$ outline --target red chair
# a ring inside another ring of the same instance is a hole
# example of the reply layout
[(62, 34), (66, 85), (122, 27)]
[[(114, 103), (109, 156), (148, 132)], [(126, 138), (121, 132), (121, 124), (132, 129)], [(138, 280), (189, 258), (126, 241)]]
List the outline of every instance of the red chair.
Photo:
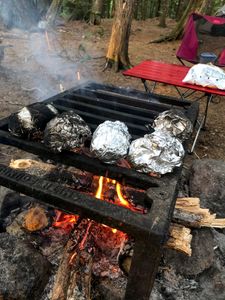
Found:
[(201, 59), (203, 59), (204, 54), (208, 54), (208, 59), (212, 61), (216, 65), (221, 67), (225, 66), (225, 18), (212, 16), (202, 15), (194, 13), (189, 16), (189, 18), (185, 27), (184, 34), (181, 44), (176, 54), (177, 57), (183, 65), (185, 60), (192, 63), (197, 63), (202, 62)]

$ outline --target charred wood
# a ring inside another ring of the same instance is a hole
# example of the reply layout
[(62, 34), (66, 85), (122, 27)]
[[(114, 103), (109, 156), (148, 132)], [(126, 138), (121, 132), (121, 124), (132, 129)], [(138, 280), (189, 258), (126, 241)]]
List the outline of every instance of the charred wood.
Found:
[(64, 252), (57, 272), (56, 279), (54, 284), (53, 289), (51, 300), (56, 300), (79, 299), (90, 300), (91, 281), (92, 267), (93, 262), (91, 249), (89, 249), (88, 239), (91, 239), (91, 235), (87, 234), (90, 228), (90, 220), (80, 220), (82, 221), (78, 224), (67, 243), (64, 249)]
[(67, 167), (62, 165), (58, 166), (53, 165), (34, 160), (28, 159), (20, 159), (16, 160), (12, 160), (9, 167), (16, 169), (20, 169), (25, 171), (29, 174), (39, 176), (46, 180), (54, 182), (58, 182), (69, 186), (72, 188), (82, 191), (89, 191), (91, 187), (92, 179), (93, 176), (89, 173), (81, 171), (72, 167)]

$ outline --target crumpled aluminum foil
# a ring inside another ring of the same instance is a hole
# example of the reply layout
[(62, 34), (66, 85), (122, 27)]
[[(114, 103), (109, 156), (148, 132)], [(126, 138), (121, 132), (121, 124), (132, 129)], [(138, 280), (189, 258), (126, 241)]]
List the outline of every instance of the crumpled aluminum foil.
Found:
[(44, 142), (46, 146), (54, 152), (60, 152), (63, 150), (69, 150), (83, 146), (86, 140), (91, 139), (91, 131), (89, 127), (81, 117), (72, 111), (67, 111), (69, 112), (65, 112), (51, 120), (47, 125), (44, 132)]
[(154, 121), (152, 127), (156, 130), (161, 130), (161, 131), (170, 133), (171, 135), (180, 139), (183, 141), (189, 138), (193, 130), (193, 126), (191, 122), (185, 115), (182, 111), (174, 109), (173, 109), (162, 112), (159, 115)]
[(12, 135), (19, 137), (31, 139), (39, 138), (43, 132), (47, 123), (58, 114), (57, 110), (53, 105), (49, 104), (46, 105), (42, 103), (37, 103), (31, 106), (24, 107), (17, 112), (12, 114), (9, 119), (8, 129)]
[(130, 146), (128, 158), (134, 168), (138, 171), (146, 173), (153, 172), (160, 174), (164, 174), (172, 171), (174, 167), (180, 166), (185, 153), (183, 146), (179, 139), (173, 137), (168, 133), (157, 130), (151, 134), (147, 134), (142, 138), (137, 139), (132, 142)]
[(94, 155), (104, 162), (107, 163), (114, 163), (118, 160), (125, 157), (127, 155), (130, 144), (131, 137), (129, 133), (128, 128), (123, 122), (117, 121), (106, 121), (99, 125), (94, 132), (93, 135), (90, 148)]

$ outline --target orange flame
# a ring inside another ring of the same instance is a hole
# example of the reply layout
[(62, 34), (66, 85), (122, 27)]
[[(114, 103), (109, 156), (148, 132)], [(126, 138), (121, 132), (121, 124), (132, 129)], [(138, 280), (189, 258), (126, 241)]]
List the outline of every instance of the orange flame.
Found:
[(76, 224), (79, 217), (76, 215), (64, 214), (63, 212), (56, 210), (55, 209), (56, 216), (54, 221), (52, 225), (53, 227), (57, 227), (67, 229), (65, 228), (71, 227), (71, 228)]
[(96, 198), (101, 199), (102, 192), (103, 186), (104, 177), (102, 176), (100, 176), (99, 181), (99, 183), (97, 191), (95, 195)]
[(118, 205), (123, 206), (127, 208), (133, 209), (132, 208), (129, 202), (125, 199), (124, 198), (121, 191), (121, 185), (115, 180), (108, 178), (106, 178), (102, 176), (99, 177), (97, 192), (96, 190), (96, 192), (95, 197), (99, 199), (103, 199), (102, 193), (103, 193), (104, 180), (107, 184), (111, 183), (115, 185), (116, 186), (116, 190), (119, 202)]
[(121, 186), (117, 181), (116, 185), (116, 189), (118, 197), (122, 206), (129, 207), (130, 207), (130, 205), (128, 201), (124, 199), (124, 198), (121, 191)]

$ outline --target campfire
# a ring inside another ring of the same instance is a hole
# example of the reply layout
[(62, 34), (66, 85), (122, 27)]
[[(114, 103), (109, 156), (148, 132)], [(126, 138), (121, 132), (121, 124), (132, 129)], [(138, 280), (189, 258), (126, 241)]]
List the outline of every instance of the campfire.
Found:
[[(26, 131), (21, 132), (15, 131), (17, 135), (8, 133), (9, 118), (0, 121), (0, 142), (17, 147), (40, 156), (45, 160), (50, 159), (55, 164), (49, 164), (39, 161), (28, 161), (12, 162), (10, 167), (1, 165), (0, 172), (1, 184), (38, 200), (41, 206), (34, 202), (23, 217), (22, 227), (33, 234), (37, 232), (43, 239), (40, 248), (45, 255), (49, 250), (49, 243), (59, 239), (63, 241), (61, 255), (57, 259), (55, 271), (46, 288), (45, 293), (51, 293), (51, 297), (45, 299), (70, 299), (82, 294), (84, 299), (94, 299), (93, 292), (99, 293), (96, 283), (93, 288), (93, 280), (97, 280), (101, 287), (102, 278), (112, 280), (116, 278), (126, 286), (125, 299), (147, 299), (150, 294), (161, 255), (163, 244), (190, 254), (189, 244), (189, 231), (184, 231), (181, 225), (175, 227), (170, 224), (177, 194), (177, 184), (179, 180), (181, 169), (176, 167), (173, 172), (160, 176), (153, 177), (148, 173), (138, 172), (119, 156), (118, 163), (106, 162), (92, 156), (86, 147), (91, 129), (95, 130), (100, 124), (108, 120), (113, 121), (119, 120), (125, 123), (133, 140), (139, 138), (152, 131), (149, 125), (160, 112), (176, 107), (190, 118), (191, 122), (195, 122), (197, 115), (197, 104), (186, 101), (177, 101), (172, 98), (153, 96), (149, 102), (149, 96), (144, 93), (93, 83), (89, 83), (55, 96), (43, 102), (47, 107), (49, 115), (43, 114), (43, 118), (48, 122), (47, 118), (56, 113), (52, 106), (59, 112), (65, 114), (58, 119), (57, 125), (69, 115), (71, 110), (83, 118), (87, 123), (84, 128), (82, 119), (77, 119), (79, 126), (83, 125), (82, 134), (77, 141), (78, 145), (85, 138), (85, 144), (76, 151), (68, 151), (67, 138), (62, 137), (63, 142), (61, 147), (45, 135), (46, 144), (43, 143), (41, 132), (37, 135)], [(180, 232), (185, 233), (186, 242), (175, 242)], [(36, 110), (35, 105), (31, 106), (28, 111)], [(57, 126), (51, 126), (48, 133)], [(21, 115), (16, 117), (16, 123), (19, 119)]]

